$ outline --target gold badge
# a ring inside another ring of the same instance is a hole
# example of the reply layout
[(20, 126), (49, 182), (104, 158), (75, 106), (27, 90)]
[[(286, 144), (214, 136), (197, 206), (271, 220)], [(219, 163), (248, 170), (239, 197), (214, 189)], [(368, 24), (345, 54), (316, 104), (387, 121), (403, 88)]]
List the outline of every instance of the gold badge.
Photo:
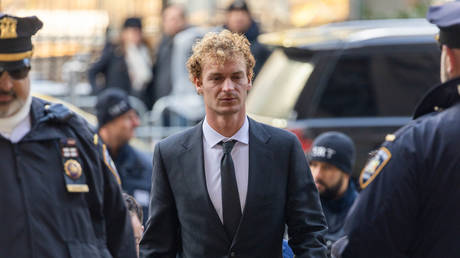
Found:
[(82, 169), (80, 163), (77, 161), (73, 159), (68, 159), (64, 164), (64, 168), (66, 175), (73, 179), (74, 180), (79, 179), (82, 174)]
[(3, 39), (13, 38), (17, 38), (17, 30), (16, 32), (17, 24), (17, 20), (13, 18), (9, 17), (6, 17), (0, 20), (0, 38)]

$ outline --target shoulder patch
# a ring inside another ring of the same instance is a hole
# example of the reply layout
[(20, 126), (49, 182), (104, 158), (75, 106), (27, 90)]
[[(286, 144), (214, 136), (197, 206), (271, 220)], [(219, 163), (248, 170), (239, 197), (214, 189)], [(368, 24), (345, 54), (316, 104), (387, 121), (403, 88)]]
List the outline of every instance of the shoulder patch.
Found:
[(96, 145), (97, 146), (99, 142), (98, 138), (99, 140), (99, 138), (97, 134), (94, 134), (93, 137), (93, 141), (94, 145)]
[(119, 185), (121, 185), (121, 180), (119, 176), (118, 172), (114, 163), (109, 153), (105, 144), (102, 145), (103, 159), (105, 164), (109, 169), (112, 173), (116, 179)]
[(362, 190), (363, 189), (369, 185), (377, 176), (383, 168), (388, 162), (391, 158), (391, 152), (385, 147), (381, 147), (376, 153), (367, 163), (361, 172), (359, 179), (359, 183)]

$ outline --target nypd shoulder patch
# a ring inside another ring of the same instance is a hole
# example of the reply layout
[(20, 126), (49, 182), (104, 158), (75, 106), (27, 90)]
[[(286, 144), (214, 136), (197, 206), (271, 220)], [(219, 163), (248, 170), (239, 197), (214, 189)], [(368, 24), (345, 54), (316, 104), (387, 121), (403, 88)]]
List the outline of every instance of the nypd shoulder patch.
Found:
[(359, 181), (361, 189), (363, 189), (369, 185), (377, 176), (391, 158), (391, 152), (385, 147), (381, 147), (376, 153), (367, 163), (361, 172), (361, 174), (359, 178)]
[(114, 176), (119, 184), (121, 185), (121, 180), (115, 165), (109, 153), (105, 144), (102, 145), (103, 151), (102, 149), (103, 155), (103, 159), (105, 164)]

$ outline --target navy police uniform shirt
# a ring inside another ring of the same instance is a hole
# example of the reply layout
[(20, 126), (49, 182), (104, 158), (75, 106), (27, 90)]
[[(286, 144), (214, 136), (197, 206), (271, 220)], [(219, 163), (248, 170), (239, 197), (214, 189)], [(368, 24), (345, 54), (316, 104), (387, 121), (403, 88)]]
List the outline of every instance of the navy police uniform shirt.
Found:
[(31, 131), (18, 142), (14, 143), (0, 136), (0, 190), (0, 220), (2, 224), (0, 232), (0, 257), (45, 257), (49, 258), (94, 257), (108, 257), (132, 258), (136, 257), (133, 234), (130, 216), (125, 206), (118, 180), (117, 172), (109, 156), (83, 119), (75, 115), (62, 105), (52, 105), (33, 97), (31, 108)]
[[(393, 135), (387, 136), (387, 140), (368, 162), (361, 174), (359, 181), (363, 190), (350, 211), (345, 227), (348, 243), (341, 257), (460, 257), (460, 247), (458, 239), (460, 233), (460, 104), (460, 77), (440, 85), (429, 92), (418, 107), (413, 121), (399, 130)], [(334, 247), (344, 243), (340, 241)]]

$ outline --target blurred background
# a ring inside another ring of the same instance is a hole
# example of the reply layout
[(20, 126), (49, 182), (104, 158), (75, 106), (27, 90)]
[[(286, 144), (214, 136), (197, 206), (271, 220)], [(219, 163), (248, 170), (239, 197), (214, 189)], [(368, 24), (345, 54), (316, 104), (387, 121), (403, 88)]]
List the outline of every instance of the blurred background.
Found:
[[(0, 0), (1, 12), (20, 16), (37, 15), (44, 23), (44, 27), (34, 38), (34, 57), (32, 61), (32, 91), (44, 97), (51, 97), (73, 104), (87, 113), (82, 114), (95, 125), (94, 109), (96, 98), (88, 81), (88, 69), (99, 58), (106, 43), (117, 38), (124, 21), (128, 17), (136, 16), (142, 18), (142, 27), (143, 33), (154, 54), (162, 38), (162, 10), (169, 4), (182, 4), (187, 11), (189, 23), (205, 30), (210, 30), (225, 23), (225, 11), (231, 0), (185, 0), (177, 1), (153, 0)], [(253, 0), (247, 0), (252, 18), (259, 24), (261, 33), (267, 33), (309, 28), (338, 22), (359, 20), (424, 18), (428, 7), (433, 1), (423, 0)], [(197, 119), (184, 123), (183, 119), (166, 127), (162, 124), (160, 115), (143, 107), (141, 101), (133, 99), (140, 115), (142, 123), (137, 129), (138, 145), (148, 152), (152, 151), (155, 143), (160, 139), (193, 124)], [(170, 107), (179, 106), (184, 102), (182, 98), (168, 102)], [(431, 45), (435, 44), (433, 35), (437, 32), (431, 28), (429, 36)], [(186, 107), (176, 112), (189, 113), (195, 109)], [(437, 77), (439, 69), (430, 67)], [(302, 112), (290, 110), (290, 116)], [(272, 52), (276, 46), (267, 44)], [(286, 127), (286, 123), (282, 122), (280, 127)], [(374, 142), (381, 142), (380, 136)], [(397, 22), (391, 26), (399, 26)], [(159, 107), (160, 113), (164, 107)], [(188, 113), (181, 116), (186, 118)], [(367, 153), (369, 148), (362, 152)], [(264, 81), (262, 77), (259, 81)]]
[[(104, 45), (106, 37), (115, 38), (125, 18), (131, 16), (137, 16), (142, 17), (144, 34), (150, 41), (153, 48), (158, 42), (161, 30), (161, 10), (167, 3), (180, 3), (186, 6), (191, 24), (202, 26), (214, 26), (223, 23), (225, 7), (229, 4), (228, 0), (185, 0), (179, 1), (151, 0), (5, 0), (0, 0), (0, 7), (2, 12), (18, 15), (36, 15), (44, 22), (45, 26), (35, 38), (34, 63), (34, 78), (43, 79), (59, 82), (64, 82), (68, 79), (62, 70), (65, 63), (77, 55), (82, 61), (91, 62), (100, 52)], [(425, 0), (388, 0), (384, 1), (376, 0), (248, 0), (252, 15), (261, 26), (263, 32), (271, 32), (296, 27), (313, 26), (332, 22), (362, 19), (424, 17), (428, 6), (431, 1)], [(85, 73), (78, 81), (85, 82)]]

